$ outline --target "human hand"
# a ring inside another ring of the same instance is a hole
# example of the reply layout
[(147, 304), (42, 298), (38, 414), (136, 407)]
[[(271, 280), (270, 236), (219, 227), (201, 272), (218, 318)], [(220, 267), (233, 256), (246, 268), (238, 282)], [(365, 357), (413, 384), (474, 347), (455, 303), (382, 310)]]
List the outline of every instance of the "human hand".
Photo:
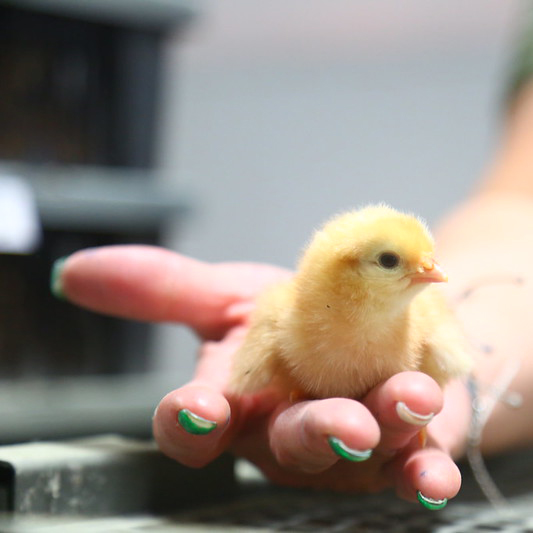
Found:
[[(183, 464), (193, 467), (204, 466), (226, 450), (252, 461), (273, 481), (284, 485), (313, 487), (349, 491), (375, 491), (394, 486), (399, 497), (415, 501), (419, 491), (429, 503), (454, 497), (460, 486), (460, 474), (451, 457), (460, 453), (464, 445), (470, 414), (468, 393), (460, 382), (453, 382), (443, 392), (432, 379), (422, 373), (406, 372), (394, 376), (374, 389), (360, 402), (344, 398), (304, 401), (291, 404), (271, 389), (237, 398), (225, 394), (232, 356), (246, 334), (249, 315), (256, 297), (266, 286), (289, 277), (289, 272), (272, 266), (246, 263), (207, 264), (158, 248), (142, 246), (114, 246), (81, 251), (67, 258), (55, 275), (55, 290), (72, 302), (99, 312), (136, 320), (181, 322), (195, 330), (202, 342), (195, 375), (192, 381), (165, 396), (157, 408), (153, 423), (154, 435), (162, 451)], [(418, 433), (427, 424), (428, 445), (420, 448)], [(334, 437), (335, 447), (327, 437)]]

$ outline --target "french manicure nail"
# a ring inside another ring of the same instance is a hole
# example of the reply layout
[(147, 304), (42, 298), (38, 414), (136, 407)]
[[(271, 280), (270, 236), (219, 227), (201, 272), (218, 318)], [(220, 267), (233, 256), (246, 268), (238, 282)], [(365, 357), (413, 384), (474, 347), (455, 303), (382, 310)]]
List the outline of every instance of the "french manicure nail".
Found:
[(433, 510), (438, 510), (442, 509), (446, 506), (448, 502), (447, 498), (439, 499), (435, 499), (422, 495), (421, 491), (417, 491), (417, 496), (418, 500), (426, 509)]
[(209, 433), (217, 427), (217, 422), (206, 419), (194, 413), (187, 409), (181, 409), (178, 414), (178, 424), (189, 433), (195, 435), (204, 435)]
[(53, 263), (51, 271), (50, 282), (50, 289), (53, 295), (57, 298), (61, 300), (65, 300), (66, 298), (61, 278), (64, 267), (68, 257), (63, 257), (58, 259)]
[(434, 417), (434, 413), (430, 413), (426, 415), (419, 414), (411, 410), (405, 403), (400, 401), (396, 405), (396, 411), (400, 419), (407, 423), (418, 426), (424, 426), (428, 424)]
[(348, 447), (342, 440), (332, 436), (328, 437), (328, 441), (331, 447), (336, 454), (342, 458), (354, 462), (361, 462), (366, 460), (370, 458), (372, 454), (372, 449), (363, 450), (359, 450)]

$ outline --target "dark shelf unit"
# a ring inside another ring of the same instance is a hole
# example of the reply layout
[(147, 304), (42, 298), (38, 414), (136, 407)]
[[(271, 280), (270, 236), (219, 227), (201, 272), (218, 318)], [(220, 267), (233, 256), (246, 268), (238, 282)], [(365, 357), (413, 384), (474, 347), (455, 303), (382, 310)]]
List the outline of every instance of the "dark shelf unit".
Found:
[(41, 246), (29, 255), (0, 254), (0, 372), (4, 378), (47, 377), (141, 373), (150, 369), (149, 353), (152, 328), (148, 325), (96, 315), (53, 298), (48, 288), (52, 261), (84, 247), (133, 243), (159, 244), (167, 223), (184, 215), (188, 204), (180, 190), (162, 190), (155, 163), (157, 123), (165, 111), (160, 104), (162, 53), (164, 40), (183, 31), (193, 17), (192, 4), (184, 1), (148, 0), (93, 0), (84, 3), (59, 0), (0, 0), (0, 145), (0, 173), (19, 177), (33, 187), (43, 227)]

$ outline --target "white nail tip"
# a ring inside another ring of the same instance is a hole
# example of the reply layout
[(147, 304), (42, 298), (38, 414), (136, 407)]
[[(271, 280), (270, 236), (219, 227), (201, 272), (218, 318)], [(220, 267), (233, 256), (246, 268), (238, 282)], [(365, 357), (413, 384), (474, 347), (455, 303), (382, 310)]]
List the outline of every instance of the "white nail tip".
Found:
[(400, 401), (396, 405), (396, 411), (400, 419), (407, 423), (418, 426), (424, 426), (428, 424), (434, 417), (434, 413), (430, 413), (426, 415), (419, 414), (411, 410), (405, 403)]

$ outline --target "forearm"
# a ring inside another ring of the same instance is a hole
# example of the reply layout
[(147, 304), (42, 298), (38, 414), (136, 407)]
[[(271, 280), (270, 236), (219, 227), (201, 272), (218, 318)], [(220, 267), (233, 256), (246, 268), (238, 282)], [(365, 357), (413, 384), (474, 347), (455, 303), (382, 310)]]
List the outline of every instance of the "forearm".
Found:
[(499, 402), (486, 428), (483, 448), (487, 453), (533, 442), (533, 427), (529, 422), (529, 413), (533, 406), (533, 325), (531, 309), (533, 298), (533, 280), (531, 274), (533, 255), (531, 240), (533, 233), (533, 201), (515, 196), (483, 194), (471, 200), (444, 223), (438, 233), (440, 255), (450, 275), (449, 296), (475, 352), (475, 376), (484, 392), (518, 361), (521, 369), (509, 389), (523, 395), (524, 405), (518, 409), (512, 409)]
[(529, 414), (533, 408), (533, 314), (531, 307), (533, 296), (533, 85), (529, 83), (520, 93), (506, 123), (499, 152), (487, 175), (471, 198), (442, 223), (437, 233), (439, 254), (450, 275), (449, 296), (475, 350), (476, 364), (474, 373), (483, 390), (497, 382), (506, 371), (512, 371), (514, 363), (519, 364), (519, 369), (508, 390), (522, 394), (523, 405), (516, 410), (499, 401), (484, 431), (483, 448), (488, 453), (533, 443), (533, 429)]

